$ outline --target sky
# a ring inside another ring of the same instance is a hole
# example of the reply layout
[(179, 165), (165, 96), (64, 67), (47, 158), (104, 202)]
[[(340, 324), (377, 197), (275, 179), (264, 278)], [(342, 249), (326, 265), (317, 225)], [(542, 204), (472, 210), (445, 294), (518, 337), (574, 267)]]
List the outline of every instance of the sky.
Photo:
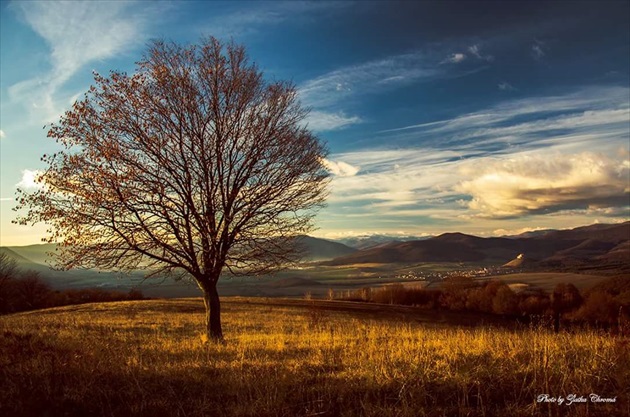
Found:
[(45, 167), (39, 158), (60, 148), (42, 127), (57, 120), (93, 83), (93, 70), (106, 75), (111, 69), (132, 73), (151, 39), (163, 39), (188, 45), (207, 35), (243, 44), (268, 80), (289, 80), (295, 84), (302, 104), (311, 110), (306, 123), (331, 149), (326, 163), (332, 177), (326, 208), (317, 215), (315, 236), (330, 238), (377, 234), (424, 236), (456, 231), (484, 236), (515, 234), (530, 230), (570, 228), (595, 223), (612, 223), (630, 220), (630, 3), (626, 1), (570, 2), (475, 2), (471, 1), (297, 2), (78, 1), (0, 2), (0, 246), (40, 243), (47, 226), (14, 226), (15, 187), (32, 188), (34, 174)]

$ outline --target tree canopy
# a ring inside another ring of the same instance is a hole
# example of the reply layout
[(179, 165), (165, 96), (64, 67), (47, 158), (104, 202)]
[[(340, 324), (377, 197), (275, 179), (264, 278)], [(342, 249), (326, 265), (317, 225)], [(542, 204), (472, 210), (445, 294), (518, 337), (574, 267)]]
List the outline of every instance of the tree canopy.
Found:
[(300, 105), (295, 87), (291, 83), (265, 80), (261, 71), (249, 61), (244, 47), (207, 37), (197, 45), (186, 46), (162, 41), (152, 42), (133, 75), (113, 70), (107, 77), (94, 73), (95, 85), (49, 129), (48, 136), (63, 144), (63, 151), (42, 157), (47, 167), (37, 178), (42, 187), (34, 192), (19, 191), (18, 209), (29, 209), (16, 220), (24, 225), (43, 221), (50, 226), (47, 241), (60, 243), (59, 266), (114, 269), (125, 271), (143, 268), (151, 275), (164, 273), (192, 276), (205, 295), (209, 336), (222, 339), (216, 283), (225, 269), (234, 274), (262, 274), (281, 269), (298, 259), (295, 237), (313, 230), (313, 217), (325, 201), (328, 174), (324, 165), (326, 146), (303, 125), (308, 110)]

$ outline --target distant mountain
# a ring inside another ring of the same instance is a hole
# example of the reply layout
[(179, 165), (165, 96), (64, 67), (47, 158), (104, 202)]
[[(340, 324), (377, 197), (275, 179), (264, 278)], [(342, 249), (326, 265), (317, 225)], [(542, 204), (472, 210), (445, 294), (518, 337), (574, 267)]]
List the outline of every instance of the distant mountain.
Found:
[(56, 244), (33, 244), (35, 245), (21, 246), (16, 246), (6, 247), (10, 250), (34, 263), (46, 265), (54, 261), (54, 257), (49, 256), (49, 253), (54, 253), (56, 248)]
[(0, 247), (0, 253), (1, 253), (5, 254), (8, 258), (12, 260), (20, 267), (27, 266), (34, 264), (33, 262), (19, 254), (10, 248), (6, 247)]
[(386, 244), (420, 240), (424, 240), (430, 238), (431, 236), (422, 237), (414, 236), (399, 236), (375, 234), (376, 235), (371, 235), (357, 236), (338, 239), (334, 240), (336, 241), (350, 247), (357, 249), (366, 249)]
[(630, 239), (620, 243), (606, 253), (601, 255), (597, 256), (597, 259), (602, 261), (609, 262), (630, 262)]
[[(542, 266), (550, 267), (573, 266), (579, 264), (594, 264), (606, 262), (616, 262), (622, 267), (627, 266), (630, 270), (630, 245), (623, 243), (630, 240), (630, 221), (622, 224), (586, 226), (570, 230), (555, 230), (530, 237), (484, 238), (458, 233), (448, 233), (425, 240), (419, 240), (407, 242), (396, 242), (366, 249), (325, 262), (326, 265), (342, 265), (360, 263), (402, 263), (425, 262), (485, 262), (510, 263), (523, 253), (523, 259), (540, 259)], [(513, 262), (529, 266), (535, 265), (528, 262)]]
[(316, 261), (327, 260), (346, 255), (356, 252), (356, 249), (350, 247), (338, 242), (335, 242), (324, 239), (307, 236), (300, 236), (298, 239), (298, 244), (304, 249), (304, 260), (311, 261)]
[(560, 240), (568, 240), (581, 241), (589, 239), (594, 241), (619, 243), (620, 241), (630, 240), (630, 222), (615, 224), (597, 224), (564, 230), (555, 230), (532, 238), (534, 239), (545, 240), (551, 239)]
[[(0, 247), (0, 250), (5, 251), (20, 264), (26, 265), (30, 268), (39, 270), (43, 267), (45, 270), (49, 269), (49, 265), (54, 262), (55, 244), (36, 244), (34, 245), (22, 246)], [(332, 259), (336, 257), (347, 255), (357, 250), (337, 242), (308, 236), (300, 236), (297, 243), (301, 245), (304, 251), (304, 259), (311, 261)]]
[(529, 238), (541, 236), (551, 232), (558, 231), (555, 229), (543, 229), (541, 230), (534, 230), (522, 233), (515, 235), (508, 235), (502, 236), (500, 237), (511, 238)]

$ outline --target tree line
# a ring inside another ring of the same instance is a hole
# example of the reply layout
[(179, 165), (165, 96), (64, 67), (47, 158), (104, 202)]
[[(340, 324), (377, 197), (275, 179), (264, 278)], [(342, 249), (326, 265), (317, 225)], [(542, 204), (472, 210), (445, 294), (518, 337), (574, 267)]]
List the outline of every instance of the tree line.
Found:
[(55, 290), (43, 280), (38, 272), (30, 270), (23, 271), (19, 269), (15, 261), (5, 253), (0, 253), (0, 314), (6, 314), (58, 306), (98, 302), (133, 300), (145, 299), (142, 292), (134, 288), (128, 292), (95, 288), (59, 290)]
[(572, 283), (558, 283), (551, 293), (538, 289), (529, 289), (518, 292), (500, 280), (481, 281), (462, 276), (447, 278), (440, 289), (428, 289), (397, 284), (388, 285), (378, 288), (364, 288), (343, 294), (339, 297), (329, 294), (329, 298), (413, 306), (432, 309), (479, 312), (547, 321), (558, 331), (563, 323), (587, 323), (628, 332), (630, 321), (630, 279), (623, 276), (609, 278), (589, 289), (581, 291)]

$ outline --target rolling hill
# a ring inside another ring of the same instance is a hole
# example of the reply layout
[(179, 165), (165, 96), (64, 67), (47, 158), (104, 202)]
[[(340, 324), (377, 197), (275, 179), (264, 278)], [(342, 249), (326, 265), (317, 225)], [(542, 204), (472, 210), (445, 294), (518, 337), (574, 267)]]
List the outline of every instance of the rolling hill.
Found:
[(516, 258), (520, 254), (525, 254), (528, 259), (541, 259), (540, 266), (557, 267), (582, 263), (597, 263), (616, 262), (621, 267), (630, 268), (630, 228), (630, 221), (622, 224), (608, 225), (592, 225), (569, 230), (550, 231), (541, 235), (535, 234), (530, 237), (484, 238), (458, 233), (447, 233), (430, 239), (405, 242), (396, 242), (358, 251), (354, 253), (336, 258), (323, 264), (333, 266), (366, 263), (432, 262), (496, 262), (503, 264)]
[(341, 243), (331, 241), (324, 239), (307, 236), (300, 236), (298, 239), (298, 243), (304, 251), (304, 260), (311, 261), (318, 261), (330, 259), (340, 256), (348, 255), (357, 251), (357, 249), (352, 248)]

